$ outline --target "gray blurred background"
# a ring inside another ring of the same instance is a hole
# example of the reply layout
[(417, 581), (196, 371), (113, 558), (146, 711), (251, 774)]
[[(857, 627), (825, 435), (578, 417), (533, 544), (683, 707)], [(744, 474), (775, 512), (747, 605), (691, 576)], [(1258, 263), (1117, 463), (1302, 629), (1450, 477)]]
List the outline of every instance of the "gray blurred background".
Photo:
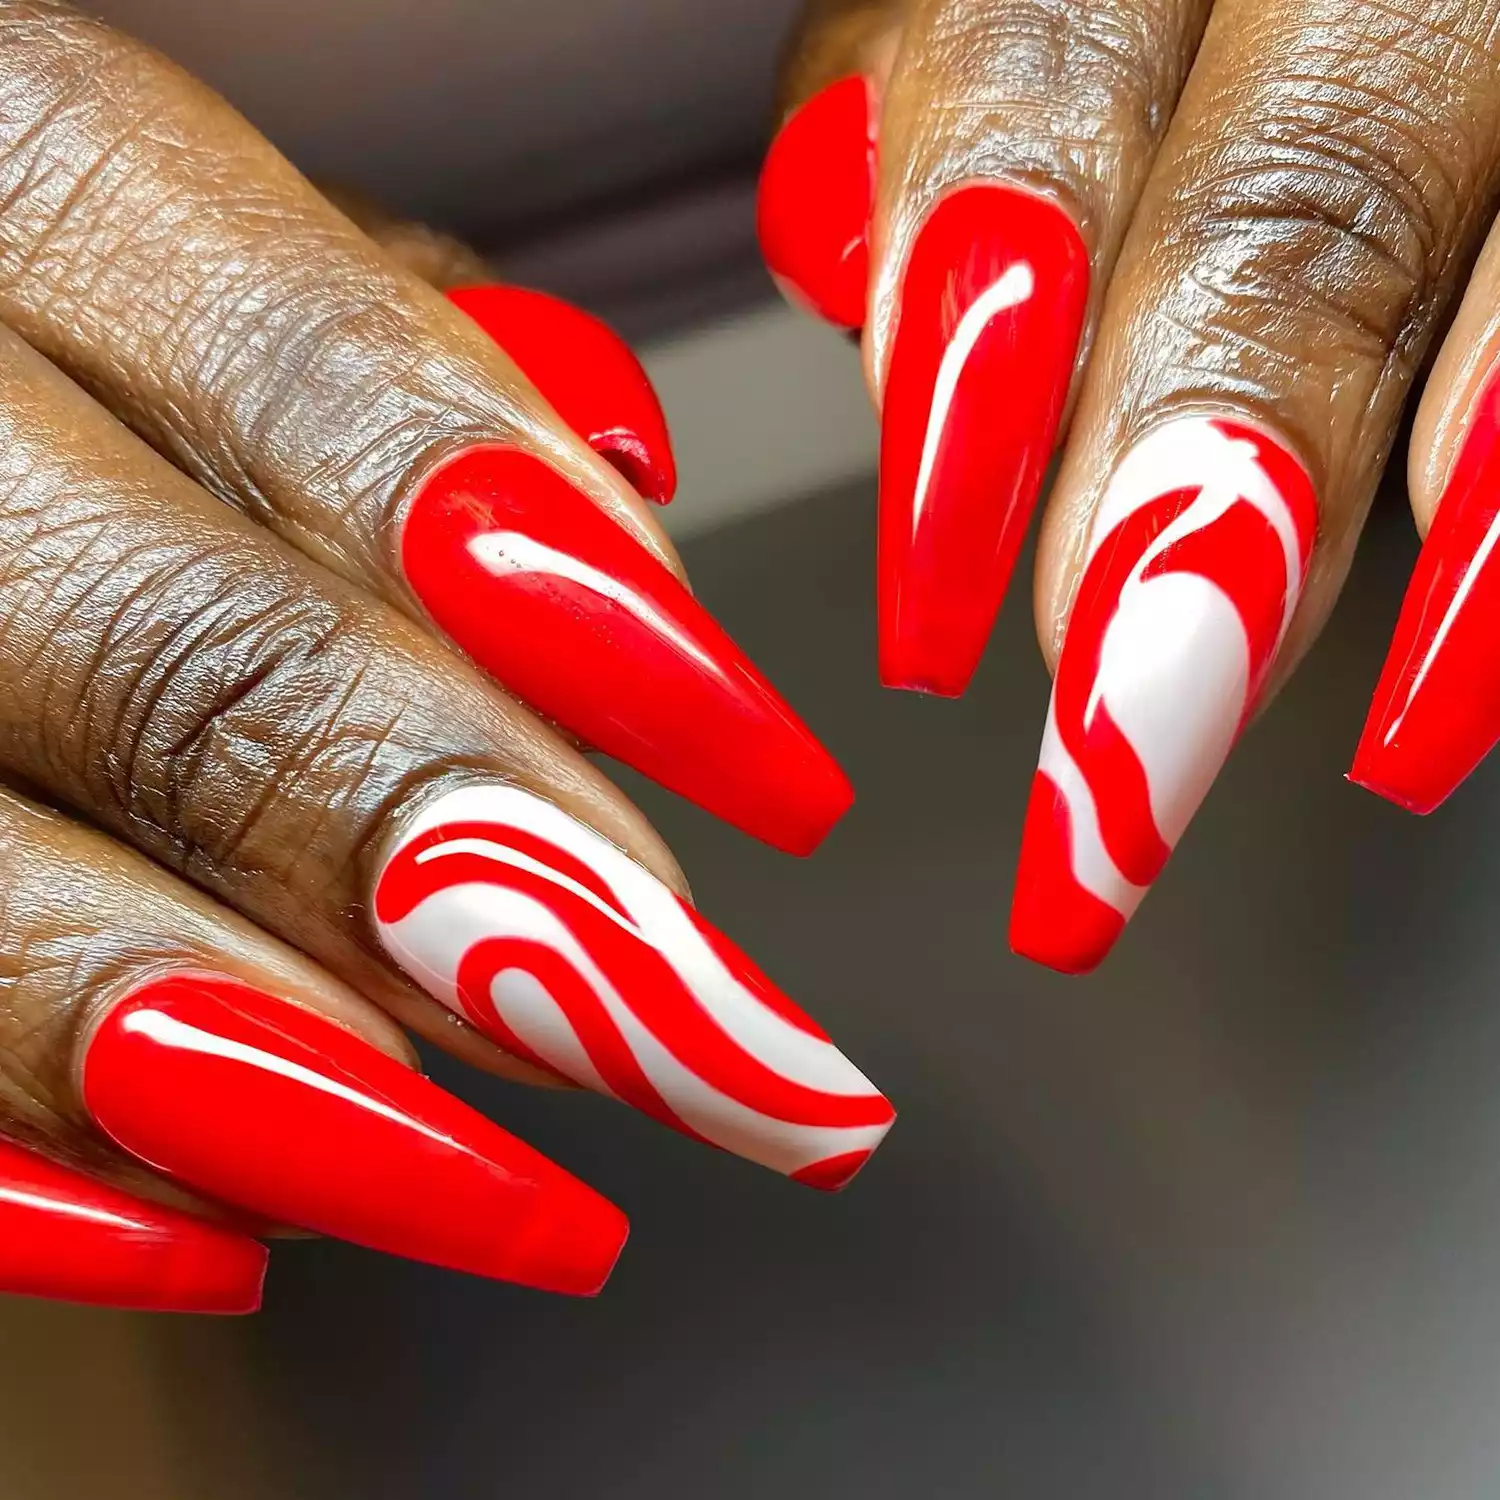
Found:
[(1500, 765), (1485, 771), (1433, 819), (1412, 820), (1341, 782), (1416, 546), (1398, 493), (1383, 498), (1334, 624), (1273, 712), (1247, 739), (1118, 952), (1092, 981), (1065, 981), (1011, 958), (1003, 940), (1011, 873), (1047, 688), (1019, 586), (971, 693), (956, 704), (882, 693), (873, 680), (873, 430), (849, 347), (777, 306), (755, 262), (750, 208), (776, 50), (791, 0), (216, 0), (113, 0), (95, 5), (222, 87), (302, 165), (474, 239), (512, 273), (581, 297), (643, 338), (679, 442), (685, 482), (671, 516), (700, 593), (842, 757), (860, 792), (854, 812), (810, 863), (775, 855), (633, 777), (621, 776), (677, 850), (701, 904), (820, 1018), (899, 1105), (899, 1126), (850, 1193), (830, 1200), (678, 1139), (604, 1100), (521, 1091), (431, 1059), (439, 1078), (612, 1196), (633, 1215), (633, 1242), (603, 1299), (574, 1304), (314, 1241), (278, 1247), (264, 1316), (243, 1322), (152, 1320), (12, 1301), (0, 1305), (0, 1495), (5, 1499), (484, 1500), (495, 1497), (721, 1500), (1026, 1496), (1030, 1500), (1489, 1500), (1500, 1476), (1500, 1089), (1500, 938), (1494, 922)]

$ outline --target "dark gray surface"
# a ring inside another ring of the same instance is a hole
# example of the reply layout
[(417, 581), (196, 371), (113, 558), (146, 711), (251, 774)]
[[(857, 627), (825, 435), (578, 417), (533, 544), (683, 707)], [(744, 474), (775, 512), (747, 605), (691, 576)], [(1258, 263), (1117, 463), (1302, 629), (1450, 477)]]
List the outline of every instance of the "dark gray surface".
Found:
[[(763, 850), (665, 795), (631, 782), (690, 871), (700, 903), (821, 1018), (902, 1110), (888, 1144), (848, 1194), (830, 1200), (682, 1141), (600, 1099), (521, 1092), (433, 1060), (438, 1076), (609, 1193), (633, 1215), (634, 1237), (608, 1293), (595, 1304), (566, 1303), (317, 1243), (279, 1249), (265, 1317), (236, 1330), (284, 1440), (295, 1493), (331, 1500), (526, 1496), (759, 1500), (1027, 1497), (1031, 1500), (1465, 1500), (1493, 1494), (1500, 1367), (1499, 1047), (1493, 839), (1500, 765), (1423, 823), (1341, 782), (1414, 546), (1406, 516), (1386, 504), (1331, 631), (1267, 720), (1250, 735), (1118, 952), (1092, 981), (1063, 981), (1005, 952), (1004, 907), (1046, 690), (1019, 589), (973, 692), (956, 704), (882, 693), (873, 685), (870, 496), (849, 493), (774, 514), (696, 543), (688, 553), (699, 589), (847, 761), (861, 800), (821, 853), (802, 864)], [(197, 1391), (207, 1335), (178, 1324), (160, 1333), (167, 1399)], [(226, 1460), (206, 1442), (185, 1493), (219, 1495)]]

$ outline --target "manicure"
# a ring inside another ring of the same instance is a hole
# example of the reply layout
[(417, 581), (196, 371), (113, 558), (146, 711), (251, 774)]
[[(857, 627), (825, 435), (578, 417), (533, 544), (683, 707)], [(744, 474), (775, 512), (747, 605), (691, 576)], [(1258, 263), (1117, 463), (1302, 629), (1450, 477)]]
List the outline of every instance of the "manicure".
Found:
[(641, 495), (665, 506), (674, 496), (677, 480), (674, 456), (663, 410), (645, 369), (629, 346), (602, 320), (556, 297), (520, 286), (489, 285), (449, 289), (445, 295), (498, 343), (574, 432), (613, 465)]
[(886, 1100), (817, 1027), (737, 949), (642, 866), (551, 803), (516, 787), (477, 784), (440, 795), (408, 825), (378, 879), (374, 899), (378, 933), (388, 953), (418, 984), (512, 1054), (585, 1087), (615, 1097), (669, 1126), (817, 1187), (834, 1190), (848, 1182), (883, 1138), (895, 1116)]
[(632, 537), (544, 462), (515, 449), (490, 445), (463, 452), (428, 477), (410, 508), (401, 541), (407, 581), (437, 624), (512, 692), (589, 743), (768, 843), (797, 854), (810, 853), (852, 802), (852, 788), (834, 760), (676, 577)]
[(545, 1158), (413, 1071), (329, 1020), (227, 978), (179, 975), (145, 984), (107, 1013), (88, 1043), (81, 1072), (84, 1104), (100, 1129), (128, 1154), (206, 1194), (265, 1217), (408, 1258), (553, 1291), (589, 1295), (601, 1289), (622, 1247), (628, 1228), (621, 1211)]
[(163, 1206), (142, 1200), (8, 1143), (0, 1142), (0, 1292), (140, 1311), (227, 1314), (245, 1314), (258, 1310), (267, 1259), (265, 1248), (256, 1241)]
[(1067, 973), (1094, 968), (1112, 946), (1199, 805), (1253, 708), (1299, 600), (1318, 523), (1313, 486), (1298, 461), (1266, 432), (1237, 421), (1190, 415), (1162, 425), (1137, 444), (1116, 470), (1095, 517), (1083, 576), (1064, 643), (1024, 829), (1010, 934), (1014, 951)]
[(1496, 648), (1500, 611), (1500, 432), (1500, 378), (1491, 378), (1480, 399), (1411, 579), (1350, 774), (1351, 780), (1416, 813), (1427, 814), (1441, 804), (1500, 740), (1500, 652)]
[(966, 688), (989, 638), (1050, 461), (1075, 362), (1089, 286), (1089, 255), (1069, 214), (1036, 194), (996, 184), (961, 188), (939, 201), (920, 230), (903, 277), (882, 412), (878, 585), (880, 672), (885, 685), (956, 697)]
[(835, 325), (856, 330), (864, 323), (869, 274), (868, 231), (874, 196), (875, 152), (872, 102), (866, 78), (855, 76), (838, 81), (812, 96), (789, 117), (770, 146), (761, 174), (757, 202), (757, 229), (764, 262), (789, 299)]

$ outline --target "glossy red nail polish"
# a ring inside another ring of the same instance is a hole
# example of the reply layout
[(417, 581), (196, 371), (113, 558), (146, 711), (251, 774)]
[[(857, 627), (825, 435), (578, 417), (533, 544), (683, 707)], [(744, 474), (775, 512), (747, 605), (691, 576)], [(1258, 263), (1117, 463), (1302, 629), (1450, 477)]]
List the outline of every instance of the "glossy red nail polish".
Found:
[(484, 446), (463, 453), (430, 475), (410, 508), (401, 542), (406, 579), (438, 625), (511, 691), (586, 741), (757, 837), (796, 854), (809, 853), (853, 800), (849, 784), (831, 757), (673, 574), (546, 463), (512, 448)]
[(872, 101), (867, 80), (857, 75), (834, 83), (810, 98), (789, 117), (773, 141), (763, 167), (757, 199), (757, 229), (764, 261), (790, 297), (835, 325), (855, 329), (864, 322), (869, 272), (868, 236), (875, 181), (875, 146)]
[(664, 413), (649, 377), (631, 348), (602, 320), (558, 298), (519, 286), (490, 285), (449, 289), (446, 296), (499, 343), (573, 431), (616, 468), (642, 496), (664, 505), (674, 497), (677, 480), (675, 461)]
[(884, 1137), (895, 1116), (890, 1104), (824, 1033), (700, 915), (628, 855), (548, 801), (516, 786), (474, 784), (435, 796), (407, 825), (378, 878), (373, 901), (377, 932), (387, 952), (413, 979), (511, 1053), (539, 1067), (620, 1100), (687, 1135), (740, 1154), (812, 1186), (830, 1190), (845, 1185)]
[(1193, 414), (1166, 422), (1139, 440), (1117, 468), (1100, 502), (1058, 669), (1025, 826), (1011, 921), (1014, 951), (1067, 973), (1083, 973), (1103, 959), (1161, 869), (1204, 797), (1255, 704), (1299, 600), (1317, 528), (1316, 494), (1302, 465), (1271, 435), (1241, 421)]
[(180, 974), (143, 986), (109, 1011), (89, 1042), (82, 1071), (83, 1100), (96, 1123), (123, 1151), (211, 1196), (265, 1217), (412, 1259), (558, 1292), (593, 1295), (605, 1282), (627, 1235), (627, 1221), (616, 1207), (523, 1143), (372, 1045), (320, 1016), (225, 978)]
[(8, 1143), (0, 1142), (0, 1292), (142, 1311), (243, 1314), (258, 1310), (267, 1259), (265, 1248), (256, 1241), (163, 1206), (142, 1200)]
[(1431, 813), (1472, 772), (1500, 738), (1500, 476), (1500, 378), (1492, 377), (1480, 396), (1453, 471), (1414, 570), (1350, 773), (1351, 780), (1417, 814)]
[(1072, 375), (1088, 294), (1090, 262), (1077, 230), (1067, 213), (1038, 195), (1004, 186), (984, 185), (956, 189), (937, 203), (920, 231), (904, 273), (882, 413), (878, 583), (880, 674), (885, 685), (951, 696), (963, 693), (982, 654), (1004, 595), (1049, 463)]

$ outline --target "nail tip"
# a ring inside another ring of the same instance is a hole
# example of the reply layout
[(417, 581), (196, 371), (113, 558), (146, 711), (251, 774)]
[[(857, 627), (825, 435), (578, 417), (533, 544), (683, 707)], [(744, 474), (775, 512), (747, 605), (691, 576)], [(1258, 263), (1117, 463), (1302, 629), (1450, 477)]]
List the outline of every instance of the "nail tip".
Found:
[(1357, 759), (1345, 776), (1346, 781), (1413, 815), (1426, 816), (1435, 811), (1451, 794), (1451, 788), (1435, 794), (1431, 792), (1419, 792), (1382, 773), (1375, 764)]
[(1064, 903), (1050, 901), (1037, 894), (1015, 903), (1007, 935), (1010, 949), (1016, 956), (1070, 977), (1084, 977), (1098, 968), (1111, 952), (1125, 929), (1125, 919), (1117, 913), (1087, 911), (1065, 913), (1060, 909)]

